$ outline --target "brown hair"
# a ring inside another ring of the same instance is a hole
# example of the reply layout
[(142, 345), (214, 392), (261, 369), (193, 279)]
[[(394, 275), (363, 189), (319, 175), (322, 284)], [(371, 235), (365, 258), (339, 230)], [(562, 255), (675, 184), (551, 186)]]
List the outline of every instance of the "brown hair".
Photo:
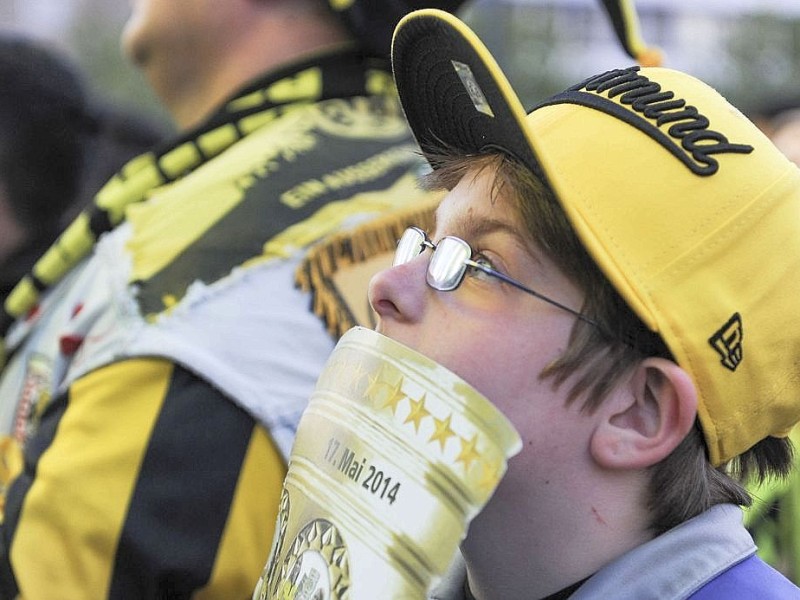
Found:
[[(609, 392), (646, 357), (657, 356), (674, 360), (663, 340), (646, 327), (619, 295), (585, 250), (550, 188), (528, 168), (509, 156), (500, 152), (465, 156), (457, 151), (446, 150), (426, 156), (435, 170), (423, 180), (426, 188), (451, 189), (465, 176), (473, 176), (485, 170), (495, 173), (494, 195), (506, 194), (531, 237), (568, 277), (580, 286), (585, 294), (583, 313), (602, 327), (597, 327), (576, 319), (568, 346), (560, 357), (539, 375), (543, 378), (552, 377), (555, 387), (563, 384), (572, 374), (577, 374), (577, 381), (568, 392), (567, 404), (583, 397), (582, 410), (590, 412), (597, 408)], [(753, 502), (742, 483), (751, 477), (759, 482), (771, 476), (786, 476), (790, 468), (792, 457), (791, 444), (787, 439), (767, 438), (726, 465), (716, 468), (710, 464), (702, 432), (697, 421), (692, 431), (667, 458), (652, 467), (647, 502), (652, 514), (651, 529), (657, 535), (704, 511), (715, 504), (732, 503), (748, 506)]]

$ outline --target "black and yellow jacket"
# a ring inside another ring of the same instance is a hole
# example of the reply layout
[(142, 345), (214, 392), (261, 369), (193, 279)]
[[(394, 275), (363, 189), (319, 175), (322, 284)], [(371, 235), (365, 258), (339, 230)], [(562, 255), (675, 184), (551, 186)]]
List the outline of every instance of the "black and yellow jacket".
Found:
[[(331, 277), (338, 266), (391, 248), (405, 225), (427, 214), (431, 199), (415, 186), (420, 162), (395, 98), (388, 66), (345, 50), (271, 74), (240, 92), (203, 126), (162, 149), (134, 159), (98, 193), (94, 207), (80, 216), (7, 298), (3, 323), (6, 364), (0, 379), (1, 476), (6, 508), (0, 534), (0, 597), (34, 599), (249, 598), (269, 553), (285, 465), (296, 424), (337, 335), (354, 323), (354, 311), (367, 309), (363, 287), (349, 305)], [(420, 210), (397, 219), (390, 213)]]

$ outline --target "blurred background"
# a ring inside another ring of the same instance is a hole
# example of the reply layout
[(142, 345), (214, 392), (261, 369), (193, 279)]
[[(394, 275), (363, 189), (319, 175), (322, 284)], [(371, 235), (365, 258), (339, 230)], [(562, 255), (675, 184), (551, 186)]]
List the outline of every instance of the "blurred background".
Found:
[[(741, 109), (752, 111), (781, 98), (800, 97), (800, 0), (635, 0), (642, 36), (647, 44), (661, 49), (664, 57), (663, 65), (688, 72), (710, 83)], [(469, 18), (497, 57), (523, 99), (531, 101), (558, 91), (593, 74), (632, 63), (617, 41), (599, 0), (491, 0), (473, 3)]]
[(86, 79), (85, 84), (97, 101), (112, 104), (124, 110), (150, 117), (166, 127), (171, 127), (171, 123), (141, 74), (124, 59), (120, 47), (121, 32), (130, 12), (130, 0), (0, 0), (0, 29), (21, 32), (45, 43), (58, 52), (64, 53), (78, 68)]
[[(636, 4), (644, 41), (662, 49), (665, 65), (693, 73), (711, 84), (747, 113), (758, 113), (763, 107), (800, 98), (800, 0), (638, 0)], [(479, 33), (498, 59), (527, 105), (600, 71), (633, 63), (622, 51), (599, 0), (472, 0), (461, 15)], [(0, 0), (0, 27), (27, 32), (67, 53), (89, 77), (91, 88), (120, 107), (143, 112), (166, 123), (167, 119), (140, 74), (123, 60), (119, 47), (120, 33), (129, 11), (129, 0)]]

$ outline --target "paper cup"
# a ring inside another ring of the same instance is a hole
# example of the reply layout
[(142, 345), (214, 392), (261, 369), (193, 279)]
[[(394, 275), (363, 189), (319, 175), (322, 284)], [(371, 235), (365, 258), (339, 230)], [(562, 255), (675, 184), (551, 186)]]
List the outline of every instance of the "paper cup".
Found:
[(521, 449), (520, 437), (506, 418), (484, 397), (456, 375), (426, 357), (372, 330), (356, 327), (341, 338), (328, 361), (300, 423), (285, 478), (273, 551), (253, 597), (257, 600), (355, 600), (381, 598), (423, 598), (449, 566), (471, 520), (488, 501), (505, 472), (508, 459)]

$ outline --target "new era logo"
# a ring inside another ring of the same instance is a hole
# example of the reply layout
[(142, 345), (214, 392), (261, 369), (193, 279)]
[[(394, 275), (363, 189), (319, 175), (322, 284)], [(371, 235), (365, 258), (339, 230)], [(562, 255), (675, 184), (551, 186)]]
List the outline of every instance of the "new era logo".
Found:
[(742, 346), (743, 334), (743, 328), (741, 315), (737, 312), (712, 336), (708, 340), (711, 345), (720, 355), (722, 365), (734, 372), (741, 362), (743, 357), (743, 350)]

